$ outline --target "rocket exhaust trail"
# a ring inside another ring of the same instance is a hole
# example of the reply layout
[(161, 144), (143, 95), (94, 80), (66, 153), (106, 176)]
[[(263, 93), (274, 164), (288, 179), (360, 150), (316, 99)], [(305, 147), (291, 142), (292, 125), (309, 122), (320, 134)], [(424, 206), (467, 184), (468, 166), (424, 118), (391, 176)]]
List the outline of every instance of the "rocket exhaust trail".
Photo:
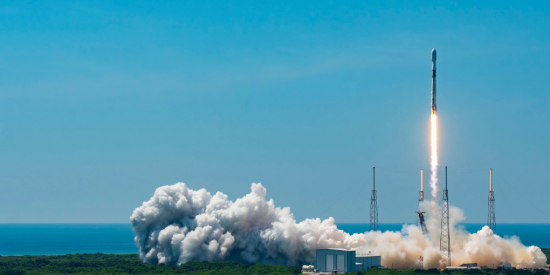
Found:
[(437, 118), (436, 114), (431, 114), (431, 151), (430, 168), (431, 172), (430, 181), (430, 185), (432, 189), (431, 193), (433, 198), (437, 198), (438, 188), (437, 184), (438, 182), (437, 174), (438, 168), (438, 160), (437, 137)]
[(430, 185), (432, 189), (432, 197), (435, 198), (437, 197), (438, 189), (437, 184), (438, 180), (437, 176), (438, 164), (437, 136), (437, 126), (436, 103), (436, 64), (437, 54), (435, 48), (432, 51), (432, 74), (431, 107), (432, 114), (431, 117), (431, 148), (430, 171), (431, 169)]

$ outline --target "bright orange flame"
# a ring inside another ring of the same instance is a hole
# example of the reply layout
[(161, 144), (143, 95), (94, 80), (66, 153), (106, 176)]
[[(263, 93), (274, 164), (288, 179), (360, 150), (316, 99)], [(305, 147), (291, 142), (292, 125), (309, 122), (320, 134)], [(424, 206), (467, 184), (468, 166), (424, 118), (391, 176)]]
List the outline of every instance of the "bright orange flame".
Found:
[(431, 119), (431, 153), (430, 168), (431, 172), (430, 185), (432, 189), (432, 197), (435, 198), (437, 197), (438, 188), (437, 185), (438, 180), (437, 175), (438, 165), (438, 161), (437, 138), (437, 117), (435, 113), (436, 112), (432, 112)]

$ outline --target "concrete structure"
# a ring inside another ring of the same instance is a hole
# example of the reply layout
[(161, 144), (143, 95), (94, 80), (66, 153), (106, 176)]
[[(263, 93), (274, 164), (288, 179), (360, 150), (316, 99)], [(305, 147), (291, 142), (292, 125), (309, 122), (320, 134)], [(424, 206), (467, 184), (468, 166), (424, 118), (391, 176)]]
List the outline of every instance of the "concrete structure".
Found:
[(500, 265), (496, 268), (501, 269), (512, 269), (512, 265), (509, 263), (505, 263)]
[(334, 248), (332, 249), (317, 249), (316, 254), (316, 271), (320, 273), (331, 273), (335, 272), (340, 273), (346, 273), (356, 271), (366, 270), (375, 267), (381, 267), (381, 256), (367, 255), (362, 255), (356, 256), (356, 251)]
[(315, 269), (314, 265), (303, 265), (302, 267), (302, 271), (303, 275), (305, 273), (315, 273)]
[(336, 272), (341, 273), (346, 273), (355, 271), (356, 265), (356, 252), (354, 251), (342, 249), (317, 249), (316, 254), (316, 266), (317, 272), (330, 273)]
[(477, 263), (466, 263), (456, 267), (458, 266), (447, 266), (446, 269), (449, 270), (457, 270), (474, 269), (484, 269), (483, 267), (479, 267), (478, 268)]
[(365, 255), (358, 255), (360, 256), (356, 256), (356, 271), (367, 270), (373, 267), (380, 267), (381, 265), (381, 256)]

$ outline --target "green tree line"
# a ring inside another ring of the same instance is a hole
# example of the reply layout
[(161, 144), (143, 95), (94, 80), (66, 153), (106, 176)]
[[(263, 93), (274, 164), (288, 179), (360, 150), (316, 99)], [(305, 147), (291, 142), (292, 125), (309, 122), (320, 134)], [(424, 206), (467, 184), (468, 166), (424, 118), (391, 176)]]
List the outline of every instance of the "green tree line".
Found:
[(13, 275), (56, 274), (173, 274), (191, 274), (195, 275), (208, 274), (256, 274), (260, 275), (267, 274), (301, 274), (300, 268), (294, 267), (259, 264), (248, 264), (231, 261), (212, 262), (200, 261), (194, 261), (183, 264), (179, 266), (175, 266), (160, 264), (147, 264), (140, 261), (137, 254), (125, 255), (104, 254), (99, 253), (95, 254), (73, 254), (57, 256), (8, 256), (0, 257), (0, 274)]
[[(212, 262), (202, 261), (193, 261), (177, 266), (158, 264), (147, 264), (140, 261), (137, 254), (124, 255), (104, 254), (98, 253), (96, 254), (74, 254), (55, 256), (0, 256), (0, 274), (11, 275), (58, 274), (149, 274), (189, 274), (193, 275), (222, 274), (268, 275), (267, 274), (287, 275), (301, 274), (300, 267), (295, 267), (260, 264), (248, 264), (231, 261)], [(479, 270), (442, 271), (435, 269), (419, 270), (421, 269), (398, 270), (373, 268), (367, 271), (350, 273), (354, 275), (419, 275), (424, 274), (431, 275), (435, 274), (446, 275), (476, 274), (489, 275), (550, 275), (550, 272), (542, 270), (497, 270), (493, 269)], [(549, 253), (550, 249), (546, 249), (544, 253)]]
[(547, 259), (547, 263), (550, 264), (550, 248), (541, 248), (542, 252), (546, 255)]

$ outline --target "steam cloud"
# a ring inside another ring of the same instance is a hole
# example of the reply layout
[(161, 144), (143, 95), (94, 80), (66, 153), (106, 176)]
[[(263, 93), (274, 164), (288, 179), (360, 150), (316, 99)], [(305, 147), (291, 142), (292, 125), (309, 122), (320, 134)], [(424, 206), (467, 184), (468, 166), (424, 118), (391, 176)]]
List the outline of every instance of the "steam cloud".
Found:
[[(432, 236), (423, 236), (420, 228), (415, 225), (404, 225), (400, 232), (380, 231), (351, 235), (337, 229), (333, 217), (325, 220), (309, 219), (297, 223), (289, 207), (281, 208), (275, 206), (273, 200), (266, 200), (266, 189), (260, 184), (253, 183), (249, 194), (232, 202), (225, 194), (218, 192), (213, 196), (204, 189), (191, 190), (183, 182), (174, 185), (158, 187), (151, 199), (135, 209), (130, 218), (135, 235), (135, 240), (140, 252), (140, 258), (147, 263), (162, 263), (176, 265), (193, 260), (235, 260), (244, 262), (292, 265), (311, 264), (315, 259), (315, 250), (321, 248), (342, 248), (355, 250), (359, 253), (371, 253), (382, 256), (382, 265), (398, 268), (410, 268), (418, 266), (419, 256), (424, 256), (424, 267), (440, 268), (439, 234), (438, 227), (440, 221), (434, 218), (427, 221)], [(516, 236), (505, 239), (493, 234), (489, 227), (484, 227), (478, 233), (470, 234), (456, 225), (465, 219), (462, 211), (455, 207), (450, 207), (452, 254), (453, 265), (470, 262), (491, 267), (500, 263), (509, 263), (517, 267), (541, 268), (545, 265), (546, 257), (538, 246), (525, 247)], [(433, 208), (432, 203), (426, 200), (424, 208)]]

